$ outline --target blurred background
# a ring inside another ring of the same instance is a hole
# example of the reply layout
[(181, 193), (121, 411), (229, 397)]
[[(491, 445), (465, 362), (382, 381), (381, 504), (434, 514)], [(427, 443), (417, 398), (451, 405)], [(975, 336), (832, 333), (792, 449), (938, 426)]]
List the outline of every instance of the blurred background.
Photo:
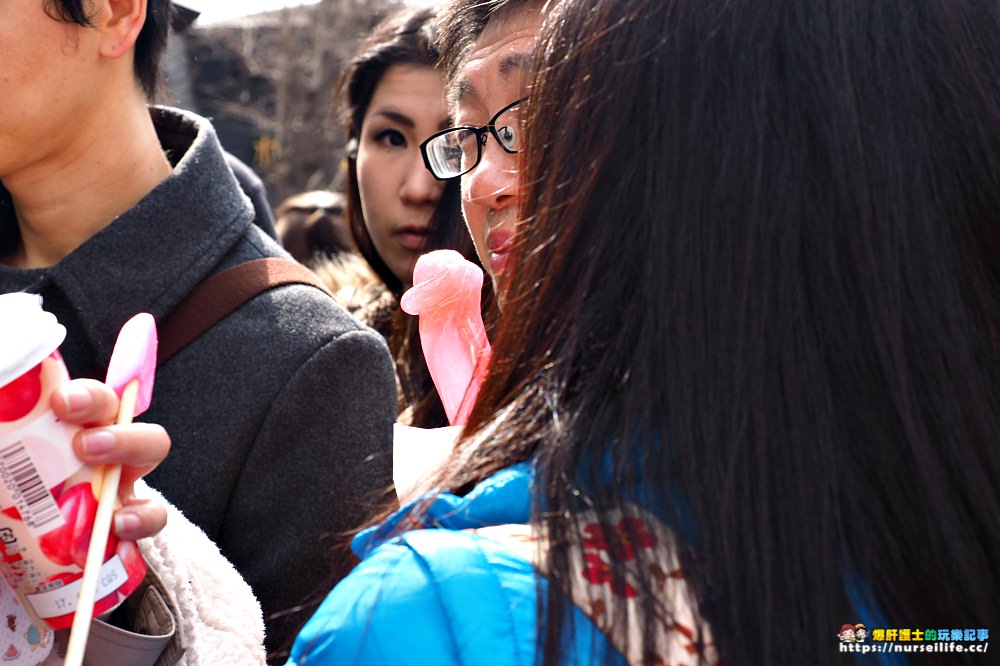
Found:
[(430, 6), (432, 0), (173, 0), (178, 10), (164, 67), (166, 87), (157, 102), (192, 110), (211, 119), (225, 148), (254, 169), (264, 181), (272, 208), (295, 192), (319, 189), (341, 190), (344, 129), (338, 125), (331, 104), (341, 68), (370, 29), (388, 13), (403, 6)]

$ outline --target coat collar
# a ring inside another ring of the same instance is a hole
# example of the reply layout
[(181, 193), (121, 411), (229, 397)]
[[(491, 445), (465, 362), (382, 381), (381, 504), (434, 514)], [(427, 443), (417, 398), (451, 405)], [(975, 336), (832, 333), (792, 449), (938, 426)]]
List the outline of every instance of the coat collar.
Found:
[(525, 461), (503, 469), (476, 485), (472, 491), (463, 497), (451, 493), (433, 492), (402, 507), (383, 523), (359, 533), (352, 544), (352, 550), (360, 557), (364, 557), (370, 551), (398, 534), (401, 526), (416, 508), (427, 503), (426, 511), (422, 516), (422, 524), (426, 527), (457, 530), (508, 524), (526, 524), (530, 521), (531, 489), (534, 479), (533, 461)]
[[(59, 290), (72, 309), (100, 364), (106, 364), (121, 325), (135, 313), (146, 311), (160, 321), (210, 272), (244, 235), (253, 218), (252, 210), (225, 161), (224, 153), (209, 122), (192, 113), (164, 107), (150, 107), (151, 115), (162, 145), (175, 170), (136, 205), (53, 267), (25, 271), (0, 266), (0, 273), (14, 272), (4, 280), (19, 283), (29, 291)], [(17, 227), (9, 201), (0, 207), (0, 239), (16, 238)]]

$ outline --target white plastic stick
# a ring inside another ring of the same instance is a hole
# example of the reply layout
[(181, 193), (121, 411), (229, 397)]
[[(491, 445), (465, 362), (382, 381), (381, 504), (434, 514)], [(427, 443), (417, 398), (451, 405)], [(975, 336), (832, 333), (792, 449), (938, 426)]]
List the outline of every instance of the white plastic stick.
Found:
[[(80, 588), (79, 596), (71, 629), (64, 666), (82, 666), (92, 617), (100, 571), (104, 563), (104, 556), (110, 532), (112, 514), (114, 510), (122, 471), (120, 465), (98, 467), (95, 471), (93, 484), (100, 483), (100, 494)], [(123, 391), (117, 421), (118, 425), (132, 422), (140, 382), (136, 379), (128, 383)], [(103, 476), (103, 481), (98, 480)]]

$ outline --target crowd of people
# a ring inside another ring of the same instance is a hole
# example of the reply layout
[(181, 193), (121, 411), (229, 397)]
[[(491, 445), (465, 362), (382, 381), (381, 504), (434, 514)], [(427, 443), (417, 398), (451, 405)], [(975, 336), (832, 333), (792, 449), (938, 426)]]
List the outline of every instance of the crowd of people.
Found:
[[(536, 664), (731, 665), (844, 663), (837, 627), (975, 628), (976, 639), (950, 651), (889, 649), (856, 657), (884, 665), (986, 663), (979, 649), (1000, 622), (1000, 382), (1000, 275), (993, 254), (1000, 204), (1000, 5), (990, 2), (849, 0), (447, 0), (434, 9), (403, 9), (372, 30), (333, 92), (346, 126), (345, 194), (311, 193), (277, 208), (275, 240), (261, 227), (208, 121), (186, 111), (149, 105), (170, 21), (170, 0), (30, 0), (0, 8), (0, 290), (37, 292), (69, 332), (61, 352), (74, 379), (58, 391), (52, 405), (61, 419), (86, 426), (73, 444), (80, 459), (126, 466), (115, 535), (137, 540), (177, 627), (164, 657), (121, 653), (114, 663), (353, 664)], [(392, 480), (394, 423), (424, 428), (430, 438), (453, 436), (421, 350), (417, 320), (398, 308), (419, 255), (452, 248), (486, 272), (482, 312), (493, 350), (471, 413), (445, 460), (427, 464), (416, 499), (399, 503)], [(119, 401), (102, 377), (119, 327), (137, 311), (167, 322), (205, 282), (256, 260), (293, 258), (313, 269), (325, 285), (282, 282), (236, 307), (158, 366), (153, 403), (140, 424), (111, 425)], [(136, 634), (134, 619), (119, 614), (94, 620)]]

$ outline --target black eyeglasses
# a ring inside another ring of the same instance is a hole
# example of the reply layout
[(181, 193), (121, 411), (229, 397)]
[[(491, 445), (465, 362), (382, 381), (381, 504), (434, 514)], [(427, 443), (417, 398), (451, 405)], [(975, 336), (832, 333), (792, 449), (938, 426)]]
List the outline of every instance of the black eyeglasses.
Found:
[(469, 172), (479, 164), (488, 135), (492, 135), (505, 152), (515, 154), (521, 151), (521, 128), (518, 107), (530, 98), (524, 97), (501, 109), (487, 124), (480, 127), (468, 126), (460, 126), (446, 129), (431, 136), (420, 145), (421, 152), (426, 168), (439, 180), (449, 180)]

